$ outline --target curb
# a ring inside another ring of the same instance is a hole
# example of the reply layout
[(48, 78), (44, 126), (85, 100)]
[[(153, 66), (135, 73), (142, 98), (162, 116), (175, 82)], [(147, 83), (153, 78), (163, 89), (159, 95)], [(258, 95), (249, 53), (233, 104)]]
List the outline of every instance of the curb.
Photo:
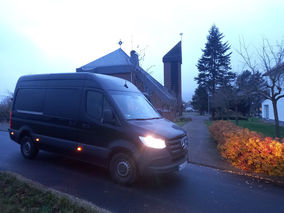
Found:
[(214, 169), (225, 172), (233, 174), (238, 174), (236, 175), (250, 177), (265, 181), (266, 181), (273, 184), (280, 186), (284, 186), (284, 180), (279, 180), (272, 177), (267, 177), (260, 174), (258, 174), (242, 171), (236, 171), (223, 168), (221, 168), (214, 166), (204, 164), (195, 162), (189, 161), (189, 163), (194, 165), (206, 167)]
[(75, 205), (87, 207), (95, 211), (102, 213), (109, 213), (111, 212), (107, 210), (99, 207), (90, 202), (87, 201), (74, 196), (51, 188), (34, 181), (16, 173), (5, 170), (0, 170), (0, 172), (8, 174), (15, 177), (17, 179), (35, 188), (44, 192), (49, 192), (61, 198), (65, 198), (71, 201)]

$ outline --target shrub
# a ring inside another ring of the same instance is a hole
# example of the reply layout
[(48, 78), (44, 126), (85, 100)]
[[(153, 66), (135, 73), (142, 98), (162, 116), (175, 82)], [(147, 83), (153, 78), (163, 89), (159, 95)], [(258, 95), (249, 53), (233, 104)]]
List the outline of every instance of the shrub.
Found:
[(0, 101), (0, 122), (7, 122), (9, 121), (9, 117), (10, 109), (12, 101), (11, 102), (12, 95), (6, 97)]
[(284, 176), (284, 138), (281, 144), (280, 139), (273, 139), (270, 137), (264, 137), (263, 135), (235, 125), (229, 121), (215, 121), (209, 128), (210, 132), (212, 136), (218, 143), (217, 147), (222, 156), (230, 161), (232, 165), (240, 169), (253, 172), (262, 173), (275, 176)]

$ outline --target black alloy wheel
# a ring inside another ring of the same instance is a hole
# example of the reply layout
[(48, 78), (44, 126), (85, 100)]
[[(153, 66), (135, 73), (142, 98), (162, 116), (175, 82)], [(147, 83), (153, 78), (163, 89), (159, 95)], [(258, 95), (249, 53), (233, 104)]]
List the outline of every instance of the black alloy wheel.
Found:
[(117, 183), (124, 185), (128, 185), (134, 183), (137, 178), (137, 168), (135, 162), (130, 155), (129, 155), (125, 153), (116, 153), (111, 159), (109, 167), (110, 173), (112, 177), (113, 180)]
[(37, 155), (39, 150), (38, 149), (35, 143), (33, 142), (31, 137), (25, 136), (21, 141), (21, 152), (24, 158), (29, 159), (34, 159)]

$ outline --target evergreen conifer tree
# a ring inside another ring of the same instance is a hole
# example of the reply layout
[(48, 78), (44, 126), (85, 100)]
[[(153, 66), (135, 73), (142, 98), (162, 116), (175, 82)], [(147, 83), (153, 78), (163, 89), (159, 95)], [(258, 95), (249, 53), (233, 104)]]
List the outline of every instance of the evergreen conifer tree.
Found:
[(208, 111), (208, 95), (206, 90), (207, 89), (201, 86), (198, 86), (196, 90), (195, 89), (195, 93), (192, 98), (192, 105), (194, 109), (199, 111), (200, 115), (202, 115), (206, 112)]
[[(230, 59), (231, 54), (230, 50), (230, 46), (227, 42), (223, 43), (222, 40), (224, 37), (222, 33), (220, 33), (218, 28), (214, 24), (209, 31), (209, 35), (207, 37), (207, 42), (205, 45), (205, 49), (202, 50), (203, 54), (199, 60), (197, 66), (199, 73), (198, 77), (195, 78), (199, 86), (206, 88), (211, 94), (213, 99), (217, 89), (221, 87), (227, 87), (231, 86), (231, 82), (235, 79), (235, 73), (231, 72)], [(214, 109), (212, 109), (212, 116), (214, 119)]]

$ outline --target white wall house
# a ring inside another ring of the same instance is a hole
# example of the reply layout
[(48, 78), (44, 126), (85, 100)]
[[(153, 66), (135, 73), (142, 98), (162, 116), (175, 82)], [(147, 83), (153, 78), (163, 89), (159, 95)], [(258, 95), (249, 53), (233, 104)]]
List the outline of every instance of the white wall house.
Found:
[[(272, 103), (270, 100), (264, 100), (266, 101), (262, 102), (262, 117), (265, 119), (274, 120), (274, 115)], [(284, 98), (283, 98), (279, 100), (277, 104), (278, 112), (279, 121), (284, 121)]]
[[(262, 118), (272, 120), (274, 120), (274, 113), (272, 104), (271, 100), (268, 100), (268, 99), (263, 102), (262, 103)], [(264, 75), (268, 75), (272, 74), (273, 76), (273, 72), (277, 72), (280, 73), (280, 86), (282, 87), (282, 91), (281, 95), (283, 95), (284, 93), (284, 61), (283, 63), (277, 66), (272, 69), (267, 73)], [(284, 97), (280, 99), (279, 99), (277, 103), (277, 105), (279, 121), (284, 121)]]

